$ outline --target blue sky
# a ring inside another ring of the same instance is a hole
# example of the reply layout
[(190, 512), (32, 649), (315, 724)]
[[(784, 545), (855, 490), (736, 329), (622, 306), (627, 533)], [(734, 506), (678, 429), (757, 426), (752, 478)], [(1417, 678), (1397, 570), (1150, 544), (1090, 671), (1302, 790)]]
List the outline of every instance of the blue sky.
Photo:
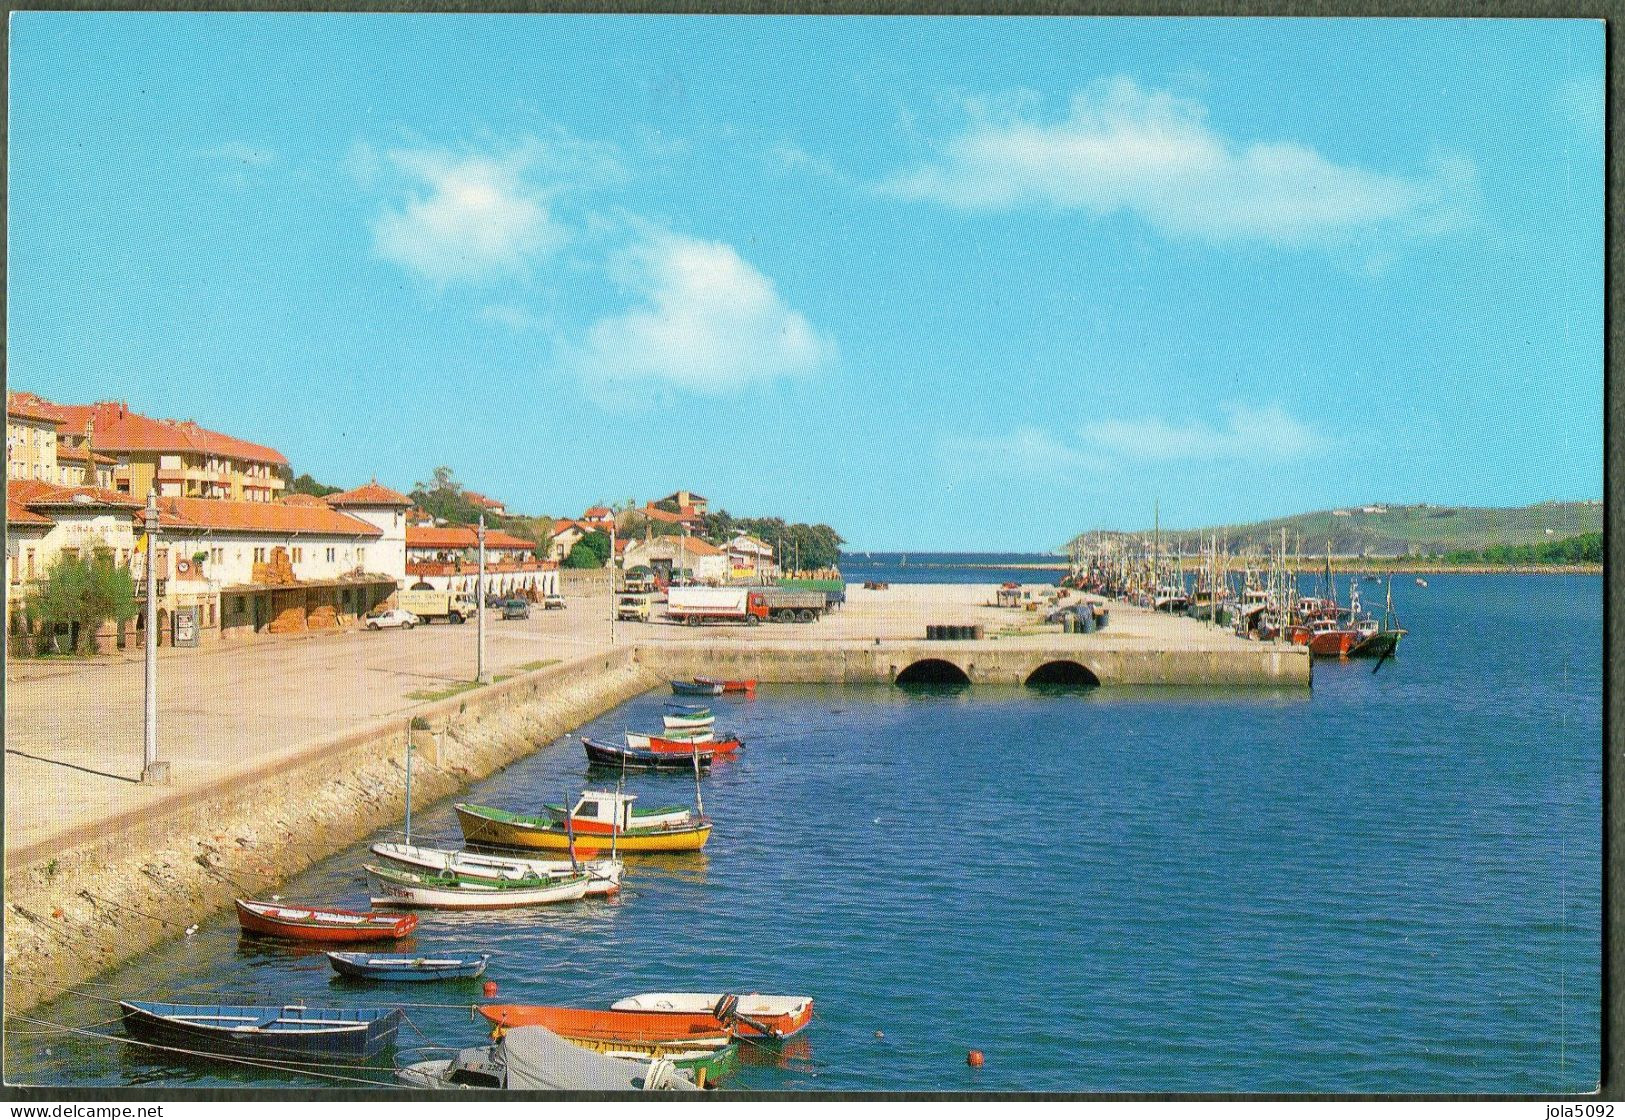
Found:
[(409, 487), (439, 464), (515, 509), (570, 517), (589, 504), (693, 488), (732, 512), (830, 522), (857, 548), (1051, 548), (1082, 528), (1169, 525), (1221, 524), (1373, 499), (1495, 505), (1602, 496), (1604, 27), (1597, 21), (1404, 21), (62, 13), (11, 16), (9, 383), (64, 402), (111, 398), (271, 444), (319, 480)]

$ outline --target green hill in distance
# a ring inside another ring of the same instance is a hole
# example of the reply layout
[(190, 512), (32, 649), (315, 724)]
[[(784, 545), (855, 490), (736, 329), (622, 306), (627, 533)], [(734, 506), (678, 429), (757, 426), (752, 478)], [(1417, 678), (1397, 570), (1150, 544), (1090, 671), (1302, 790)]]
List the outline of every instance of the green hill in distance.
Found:
[[(1424, 504), (1403, 505), (1378, 503), (1311, 512), (1247, 524), (1206, 526), (1198, 529), (1161, 529), (1162, 548), (1169, 553), (1196, 554), (1215, 533), (1231, 554), (1272, 552), (1279, 548), (1282, 528), (1286, 529), (1288, 549), (1298, 549), (1304, 556), (1323, 555), (1329, 546), (1335, 556), (1426, 557), (1486, 549), (1545, 545), (1582, 534), (1602, 532), (1604, 505), (1599, 501), (1574, 502), (1547, 502), (1521, 507), (1477, 507)], [(1081, 534), (1072, 542), (1087, 548), (1097, 535), (1093, 531)], [(1148, 536), (1153, 530), (1149, 527), (1131, 533), (1105, 532), (1106, 536)]]

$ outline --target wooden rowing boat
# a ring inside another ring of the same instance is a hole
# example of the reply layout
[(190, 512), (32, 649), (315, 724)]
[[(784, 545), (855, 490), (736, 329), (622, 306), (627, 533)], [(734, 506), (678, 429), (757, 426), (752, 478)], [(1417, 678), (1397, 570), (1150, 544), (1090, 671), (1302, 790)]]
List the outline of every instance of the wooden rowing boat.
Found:
[(450, 871), (469, 878), (518, 879), (529, 873), (544, 877), (569, 876), (579, 871), (589, 875), (588, 895), (609, 895), (619, 891), (625, 863), (617, 859), (578, 860), (573, 864), (567, 859), (538, 859), (496, 855), (465, 850), (455, 851), (396, 843), (381, 842), (371, 846), (371, 852), (389, 862), (416, 870), (433, 872)]
[(468, 842), (511, 849), (567, 851), (573, 839), (577, 855), (591, 855), (614, 849), (636, 853), (692, 851), (701, 849), (711, 835), (712, 821), (685, 808), (668, 808), (645, 813), (634, 813), (631, 806), (637, 795), (588, 790), (568, 815), (568, 827), (562, 807), (550, 807), (547, 818), (526, 816), (494, 808), (459, 803), (454, 806), (461, 830)]
[(720, 682), (704, 681), (697, 679), (692, 681), (670, 681), (670, 686), (674, 694), (688, 696), (713, 696), (722, 695), (724, 688)]
[(682, 754), (687, 755), (695, 744), (715, 755), (731, 754), (739, 749), (743, 742), (737, 736), (726, 734), (720, 737), (708, 730), (690, 737), (684, 733), (676, 732), (666, 736), (628, 732), (624, 733), (627, 746), (633, 749)]
[(532, 876), (528, 879), (498, 880), (462, 876), (450, 871), (432, 872), (369, 865), (364, 865), (376, 892), (372, 899), (373, 905), (455, 910), (502, 909), (543, 905), (578, 900), (586, 895), (590, 880), (585, 874), (557, 877)]
[(663, 726), (668, 730), (689, 729), (706, 729), (713, 728), (715, 724), (715, 716), (710, 714), (698, 715), (666, 713), (662, 717)]
[(236, 898), (235, 903), (240, 925), (248, 933), (297, 941), (361, 942), (403, 938), (417, 926), (416, 915), (407, 915), (294, 906)]
[(447, 1053), (448, 1057), (423, 1059), (398, 1066), (395, 1078), (408, 1086), (428, 1090), (496, 1089), (500, 1090), (628, 1092), (662, 1090), (695, 1092), (698, 1088), (690, 1078), (662, 1059), (630, 1060), (593, 1053), (567, 1041), (539, 1026), (508, 1029), (492, 1044), (453, 1051), (437, 1047), (416, 1048), (415, 1053)]
[[(768, 995), (752, 993), (735, 996), (725, 1024), (741, 1036), (782, 1040), (797, 1034), (807, 1026), (813, 1015), (813, 998), (805, 996)], [(627, 997), (610, 1004), (612, 1009), (694, 1017), (708, 1013), (714, 1015), (729, 997), (721, 993), (651, 992)]]
[(424, 982), (441, 980), (477, 978), (485, 972), (490, 954), (467, 957), (413, 957), (400, 955), (386, 956), (365, 953), (328, 951), (326, 955), (336, 973), (350, 978), (397, 982)]
[(682, 743), (682, 750), (653, 750), (603, 743), (583, 735), (581, 739), (589, 764), (594, 767), (624, 770), (691, 770), (697, 767), (708, 768), (715, 753), (710, 743)]
[(301, 1005), (265, 1006), (176, 1004), (131, 1000), (120, 1001), (123, 1027), (131, 1037), (170, 1048), (233, 1056), (246, 1056), (297, 1061), (318, 1058), (371, 1058), (392, 1043), (404, 1017), (401, 1009), (368, 1009), (312, 1008)]

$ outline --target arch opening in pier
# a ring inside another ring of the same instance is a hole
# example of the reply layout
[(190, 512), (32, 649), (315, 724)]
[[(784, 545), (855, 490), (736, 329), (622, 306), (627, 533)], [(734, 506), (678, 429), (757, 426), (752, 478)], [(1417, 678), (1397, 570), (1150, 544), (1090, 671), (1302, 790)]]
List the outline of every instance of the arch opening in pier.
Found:
[(1026, 686), (1068, 687), (1075, 688), (1098, 687), (1101, 683), (1098, 677), (1086, 667), (1076, 662), (1068, 660), (1058, 660), (1044, 663), (1036, 668), (1025, 680)]
[(970, 677), (960, 668), (951, 662), (936, 658), (928, 658), (910, 664), (897, 675), (895, 683), (899, 685), (928, 684), (933, 685), (956, 684), (970, 684)]

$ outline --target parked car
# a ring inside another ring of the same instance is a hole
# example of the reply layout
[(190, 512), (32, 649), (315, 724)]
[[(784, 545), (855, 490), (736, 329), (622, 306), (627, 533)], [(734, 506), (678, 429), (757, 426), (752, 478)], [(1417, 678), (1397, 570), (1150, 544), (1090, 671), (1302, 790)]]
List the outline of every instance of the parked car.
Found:
[(511, 599), (501, 603), (501, 618), (505, 620), (514, 619), (528, 619), (530, 615), (530, 605), (527, 601), (520, 599)]
[(488, 593), (485, 598), (485, 606), (488, 608), (499, 608), (503, 607), (505, 602), (500, 595), (493, 593)]
[(420, 620), (416, 615), (409, 611), (397, 607), (369, 617), (365, 619), (368, 630), (379, 630), (387, 628), (397, 628), (412, 629)]
[(564, 598), (558, 594), (550, 594), (545, 596), (543, 603), (546, 610), (559, 609), (565, 609), (566, 605)]

